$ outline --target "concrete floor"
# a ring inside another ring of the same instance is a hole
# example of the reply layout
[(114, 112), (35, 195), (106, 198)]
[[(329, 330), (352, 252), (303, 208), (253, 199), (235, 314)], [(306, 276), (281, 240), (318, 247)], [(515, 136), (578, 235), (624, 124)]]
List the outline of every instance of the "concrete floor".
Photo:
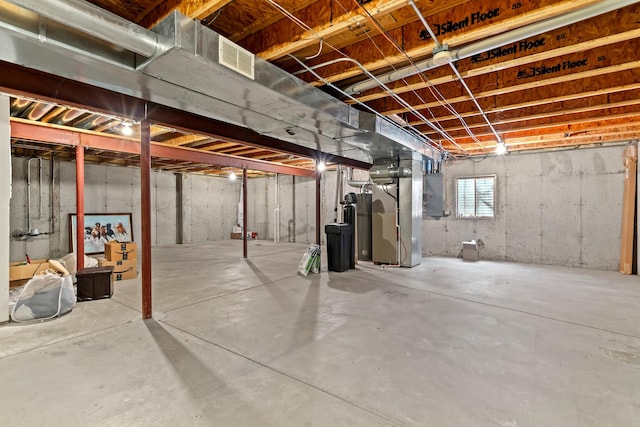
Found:
[(79, 303), (71, 313), (54, 321), (30, 325), (11, 324), (0, 327), (0, 382), (4, 390), (0, 403), (0, 425), (84, 425), (347, 426), (407, 425), (436, 426), (637, 426), (640, 418), (640, 279), (611, 272), (483, 261), (468, 264), (459, 259), (427, 258), (415, 269), (382, 268), (363, 262), (355, 271), (298, 276), (295, 271), (305, 245), (250, 242), (248, 261), (241, 259), (240, 241), (221, 242), (154, 248), (154, 321), (140, 321), (140, 279), (117, 283), (113, 299)]

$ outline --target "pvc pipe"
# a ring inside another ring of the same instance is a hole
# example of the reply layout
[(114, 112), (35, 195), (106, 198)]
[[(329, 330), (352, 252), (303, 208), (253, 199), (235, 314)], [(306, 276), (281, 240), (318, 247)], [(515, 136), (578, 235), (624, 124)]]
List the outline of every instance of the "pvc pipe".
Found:
[[(452, 61), (459, 60), (533, 36), (569, 25), (627, 6), (637, 3), (637, 0), (605, 0), (598, 3), (561, 15), (521, 27), (471, 44), (456, 50), (451, 51)], [(343, 91), (349, 94), (357, 93), (377, 87), (381, 83), (385, 84), (396, 81), (445, 64), (435, 64), (432, 58), (426, 60), (404, 68), (378, 76), (374, 79), (369, 79), (348, 87)]]
[(31, 224), (30, 220), (31, 216), (31, 173), (30, 174), (31, 168), (31, 161), (36, 158), (29, 158), (27, 161), (27, 198), (26, 202), (27, 224), (26, 234), (30, 233), (31, 229)]
[(275, 178), (275, 204), (276, 206), (274, 210), (274, 243), (279, 243), (280, 237), (280, 217), (279, 194), (279, 174), (276, 173)]
[(340, 178), (342, 169), (342, 165), (338, 164), (336, 170), (336, 186), (334, 208), (334, 223), (338, 223), (339, 221), (338, 215), (339, 209), (339, 198)]

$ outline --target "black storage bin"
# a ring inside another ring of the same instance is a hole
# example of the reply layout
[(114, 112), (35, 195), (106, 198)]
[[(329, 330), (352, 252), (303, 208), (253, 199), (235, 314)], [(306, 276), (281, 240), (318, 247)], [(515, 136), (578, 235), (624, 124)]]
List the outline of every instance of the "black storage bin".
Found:
[(352, 225), (343, 223), (334, 223), (325, 225), (325, 232), (327, 236), (327, 250), (328, 270), (339, 272), (347, 271), (350, 267), (350, 262), (352, 249)]
[(106, 298), (110, 298), (113, 294), (113, 286), (112, 275), (113, 267), (109, 266), (99, 267), (84, 268), (76, 273), (77, 283), (77, 299), (80, 301), (85, 301)]

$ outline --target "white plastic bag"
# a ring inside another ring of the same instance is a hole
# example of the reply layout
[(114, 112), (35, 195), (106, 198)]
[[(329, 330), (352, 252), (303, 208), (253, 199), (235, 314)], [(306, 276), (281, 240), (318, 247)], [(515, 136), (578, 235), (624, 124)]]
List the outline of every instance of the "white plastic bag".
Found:
[(316, 244), (313, 244), (308, 247), (303, 255), (298, 267), (298, 271), (301, 275), (307, 276), (309, 272), (319, 273), (320, 267), (320, 252), (321, 254), (320, 246)]
[(72, 280), (70, 275), (63, 277), (51, 272), (48, 272), (42, 275), (37, 275), (28, 281), (13, 307), (11, 315), (12, 320), (18, 322), (40, 321), (52, 319), (68, 312), (75, 306), (76, 299)]

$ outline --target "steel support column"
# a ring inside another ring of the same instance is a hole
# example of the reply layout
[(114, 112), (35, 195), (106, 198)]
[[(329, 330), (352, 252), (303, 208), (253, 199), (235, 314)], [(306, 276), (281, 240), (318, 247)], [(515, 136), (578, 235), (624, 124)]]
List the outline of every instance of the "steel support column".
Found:
[(316, 244), (321, 245), (321, 176), (322, 176), (321, 172), (316, 172), (315, 183), (315, 190), (316, 196), (315, 194), (316, 204)]
[(76, 148), (76, 212), (77, 216), (76, 233), (76, 249), (77, 271), (84, 269), (84, 235), (85, 237), (84, 221), (84, 147), (79, 145)]
[(242, 199), (243, 213), (243, 222), (242, 226), (243, 236), (243, 258), (247, 259), (248, 255), (247, 232), (247, 208), (248, 204), (247, 191), (247, 169), (243, 168), (242, 193), (243, 201)]
[(142, 236), (141, 245), (142, 306), (142, 311), (143, 319), (148, 319), (152, 317), (152, 284), (151, 235), (151, 202), (150, 197), (151, 187), (150, 183), (151, 155), (151, 151), (150, 122), (145, 119), (141, 121), (140, 157), (141, 189), (141, 232)]

